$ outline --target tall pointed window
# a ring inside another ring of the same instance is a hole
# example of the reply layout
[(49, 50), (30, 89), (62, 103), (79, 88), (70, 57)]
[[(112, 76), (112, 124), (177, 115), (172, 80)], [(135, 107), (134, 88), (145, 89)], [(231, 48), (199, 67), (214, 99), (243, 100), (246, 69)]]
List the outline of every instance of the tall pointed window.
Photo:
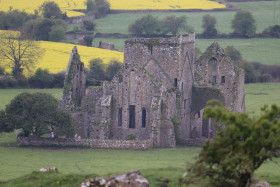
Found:
[(118, 126), (122, 126), (122, 108), (119, 108), (118, 111)]

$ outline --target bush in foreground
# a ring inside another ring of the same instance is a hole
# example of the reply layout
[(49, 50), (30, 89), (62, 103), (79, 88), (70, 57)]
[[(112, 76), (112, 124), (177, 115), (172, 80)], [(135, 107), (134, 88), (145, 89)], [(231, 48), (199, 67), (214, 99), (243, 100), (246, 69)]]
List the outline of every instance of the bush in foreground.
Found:
[(44, 93), (21, 93), (12, 100), (6, 107), (4, 111), (1, 111), (0, 132), (7, 132), (11, 131), (15, 129), (21, 129), (23, 136), (34, 136), (39, 137), (43, 135), (52, 131), (58, 136), (63, 136), (72, 137), (74, 133), (74, 129), (71, 117), (69, 113), (58, 108), (58, 101), (52, 95)]
[(252, 183), (252, 178), (255, 170), (259, 168), (266, 160), (279, 156), (280, 136), (280, 106), (272, 105), (270, 109), (266, 106), (262, 108), (263, 113), (264, 114), (257, 118), (251, 118), (245, 113), (233, 113), (229, 112), (219, 103), (211, 101), (205, 110), (205, 118), (213, 118), (217, 123), (217, 136), (211, 141), (207, 141), (200, 152), (198, 159), (188, 170), (189, 175), (180, 182), (187, 184), (193, 184), (214, 187), (220, 187), (224, 186), (231, 187), (245, 187)]

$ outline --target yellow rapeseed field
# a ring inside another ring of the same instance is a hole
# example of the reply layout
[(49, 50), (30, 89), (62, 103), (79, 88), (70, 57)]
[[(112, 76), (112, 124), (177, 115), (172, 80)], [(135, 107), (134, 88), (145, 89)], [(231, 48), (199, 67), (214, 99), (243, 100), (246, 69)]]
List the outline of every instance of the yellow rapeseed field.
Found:
[[(206, 9), (221, 8), (225, 8), (225, 5), (220, 4), (216, 2), (207, 0), (107, 0), (110, 2), (112, 10), (132, 10), (155, 9)], [(8, 11), (11, 6), (15, 9), (25, 10), (26, 12), (33, 13), (35, 9), (37, 9), (45, 0), (0, 0), (0, 10), (4, 11)], [(86, 8), (84, 4), (85, 0), (54, 0), (59, 5), (63, 12), (67, 12), (67, 15), (70, 17), (83, 15), (83, 13), (74, 11), (77, 9), (84, 9)]]
[[(45, 49), (45, 53), (42, 59), (40, 60), (35, 69), (41, 68), (44, 69), (48, 69), (50, 72), (55, 73), (66, 70), (71, 52), (72, 52), (72, 49), (75, 45), (71, 44), (60, 43), (54, 42), (40, 41), (40, 44), (41, 48)], [(102, 49), (90, 47), (76, 45), (78, 50), (78, 54), (79, 53), (81, 57), (81, 61), (85, 63), (85, 66), (88, 67), (89, 65), (89, 60), (90, 60), (94, 58), (99, 58), (103, 59), (104, 63), (108, 63), (111, 59), (116, 59), (119, 61), (123, 62), (123, 53), (121, 52), (113, 51)]]

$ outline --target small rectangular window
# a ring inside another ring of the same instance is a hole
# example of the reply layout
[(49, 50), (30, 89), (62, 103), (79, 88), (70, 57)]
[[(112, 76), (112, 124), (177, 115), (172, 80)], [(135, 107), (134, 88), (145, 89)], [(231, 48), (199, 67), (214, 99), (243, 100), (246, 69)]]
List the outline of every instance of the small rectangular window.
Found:
[(215, 84), (217, 82), (216, 77), (217, 76), (213, 76), (213, 81), (211, 81)]
[(225, 76), (221, 76), (221, 83), (225, 83)]
[(174, 80), (174, 87), (177, 88), (178, 84), (178, 79), (176, 77)]

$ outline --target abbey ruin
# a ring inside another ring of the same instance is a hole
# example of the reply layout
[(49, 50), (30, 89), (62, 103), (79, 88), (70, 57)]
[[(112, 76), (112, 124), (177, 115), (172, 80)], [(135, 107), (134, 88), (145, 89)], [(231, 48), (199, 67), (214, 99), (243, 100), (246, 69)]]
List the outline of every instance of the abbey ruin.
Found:
[(114, 140), (125, 140), (132, 137), (138, 140), (151, 140), (153, 146), (168, 147), (173, 147), (178, 143), (182, 143), (191, 139), (202, 139), (212, 138), (216, 133), (211, 119), (203, 120), (203, 112), (208, 100), (213, 99), (218, 99), (231, 111), (245, 111), (244, 72), (233, 64), (229, 58), (225, 56), (222, 48), (216, 43), (211, 44), (198, 60), (195, 59), (195, 35), (191, 34), (185, 37), (142, 39), (144, 38), (134, 38), (125, 42), (123, 69), (115, 75), (111, 82), (104, 82), (102, 87), (86, 87), (86, 75), (84, 65), (81, 61), (76, 47), (73, 49), (65, 77), (63, 96), (61, 100), (61, 106), (72, 113), (77, 130), (77, 134), (85, 139)]

